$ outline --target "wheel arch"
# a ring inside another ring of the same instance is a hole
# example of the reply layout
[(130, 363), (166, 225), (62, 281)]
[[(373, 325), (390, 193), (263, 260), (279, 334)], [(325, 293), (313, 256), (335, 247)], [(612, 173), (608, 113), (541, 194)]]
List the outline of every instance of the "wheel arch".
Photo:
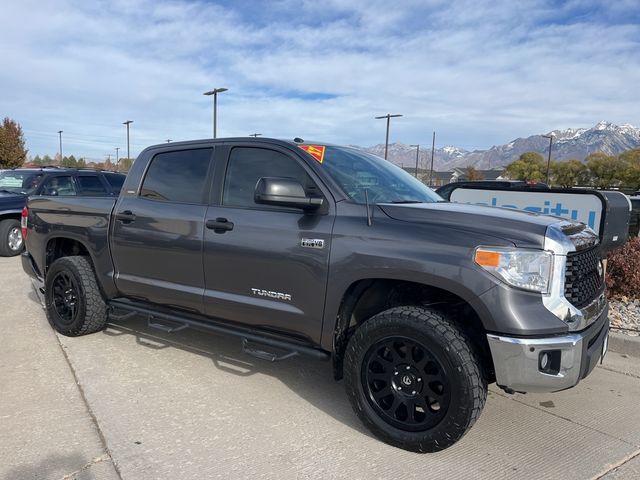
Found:
[(479, 314), (469, 301), (456, 293), (438, 286), (420, 282), (383, 278), (369, 278), (353, 281), (345, 291), (340, 303), (334, 325), (332, 341), (332, 356), (334, 377), (337, 381), (342, 378), (344, 352), (349, 340), (354, 331), (370, 318), (378, 313), (397, 306), (405, 305), (422, 306), (444, 312), (471, 341), (482, 362), (482, 368), (489, 383), (493, 381), (494, 373), (492, 361), (484, 327)]

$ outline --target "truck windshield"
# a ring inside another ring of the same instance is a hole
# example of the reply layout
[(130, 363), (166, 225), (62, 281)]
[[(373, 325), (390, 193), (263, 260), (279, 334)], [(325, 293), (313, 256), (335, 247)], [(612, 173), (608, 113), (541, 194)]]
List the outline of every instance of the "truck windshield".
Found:
[(379, 157), (349, 147), (326, 146), (322, 166), (333, 179), (354, 202), (365, 203), (365, 190), (370, 203), (428, 203), (445, 201), (439, 195), (421, 182), (402, 169)]
[(40, 172), (18, 171), (13, 170), (0, 173), (0, 191), (3, 191), (12, 193), (31, 194), (38, 186), (44, 175)]

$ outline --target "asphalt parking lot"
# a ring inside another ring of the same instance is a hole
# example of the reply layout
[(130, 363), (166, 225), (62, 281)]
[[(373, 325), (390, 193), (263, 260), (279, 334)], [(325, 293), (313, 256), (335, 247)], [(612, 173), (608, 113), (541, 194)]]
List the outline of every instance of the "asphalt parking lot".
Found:
[(557, 394), (507, 395), (492, 386), (482, 418), (462, 441), (442, 453), (420, 455), (393, 448), (375, 439), (362, 427), (349, 406), (342, 384), (332, 381), (330, 365), (300, 358), (273, 365), (241, 354), (239, 341), (189, 330), (169, 335), (148, 328), (143, 318), (113, 323), (104, 332), (80, 338), (65, 338), (54, 334), (17, 258), (0, 258), (0, 339), (0, 477), (6, 479), (143, 479), (330, 478), (369, 479), (426, 478), (469, 479), (491, 478), (640, 479), (640, 360), (610, 352), (604, 364), (577, 388)]

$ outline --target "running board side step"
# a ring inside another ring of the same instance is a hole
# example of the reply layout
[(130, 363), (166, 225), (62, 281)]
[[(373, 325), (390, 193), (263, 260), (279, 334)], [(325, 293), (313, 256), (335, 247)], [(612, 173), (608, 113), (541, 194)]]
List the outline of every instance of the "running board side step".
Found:
[[(297, 355), (301, 355), (319, 360), (329, 360), (331, 356), (329, 352), (302, 342), (269, 332), (262, 332), (256, 329), (215, 320), (208, 318), (204, 320), (189, 314), (180, 315), (173, 313), (155, 310), (129, 301), (117, 300), (111, 300), (108, 305), (114, 309), (124, 310), (128, 313), (120, 316), (112, 315), (117, 319), (130, 317), (129, 313), (135, 313), (145, 316), (149, 327), (158, 329), (168, 333), (173, 333), (188, 328), (196, 328), (213, 332), (221, 335), (238, 337), (242, 339), (242, 351), (254, 357), (273, 362), (287, 359)], [(286, 353), (280, 355), (262, 350), (251, 345), (251, 343), (270, 347)]]
[(243, 337), (242, 340), (242, 351), (246, 354), (259, 359), (274, 362), (285, 360), (293, 357), (299, 354), (297, 351), (289, 351), (280, 355), (273, 352), (270, 352), (256, 348), (251, 346), (249, 340)]

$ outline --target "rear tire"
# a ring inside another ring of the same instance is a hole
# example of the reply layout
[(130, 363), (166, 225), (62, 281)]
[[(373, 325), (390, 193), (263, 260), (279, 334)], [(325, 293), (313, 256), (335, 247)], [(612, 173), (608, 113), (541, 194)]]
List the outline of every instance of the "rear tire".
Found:
[(403, 306), (390, 309), (374, 316), (357, 329), (349, 341), (345, 356), (345, 381), (348, 397), (356, 413), (366, 427), (382, 440), (394, 446), (411, 451), (423, 453), (442, 450), (456, 443), (473, 425), (483, 409), (487, 394), (487, 386), (471, 344), (459, 329), (441, 313), (422, 307)]
[(0, 256), (7, 257), (15, 256), (21, 253), (24, 249), (24, 243), (21, 231), (21, 225), (19, 221), (14, 219), (5, 219), (0, 222)]
[(45, 305), (48, 321), (56, 331), (66, 336), (79, 336), (97, 332), (105, 328), (107, 317), (107, 308), (99, 288), (94, 271), (90, 262), (86, 257), (78, 256), (61, 257), (53, 263), (47, 273), (45, 283)]

